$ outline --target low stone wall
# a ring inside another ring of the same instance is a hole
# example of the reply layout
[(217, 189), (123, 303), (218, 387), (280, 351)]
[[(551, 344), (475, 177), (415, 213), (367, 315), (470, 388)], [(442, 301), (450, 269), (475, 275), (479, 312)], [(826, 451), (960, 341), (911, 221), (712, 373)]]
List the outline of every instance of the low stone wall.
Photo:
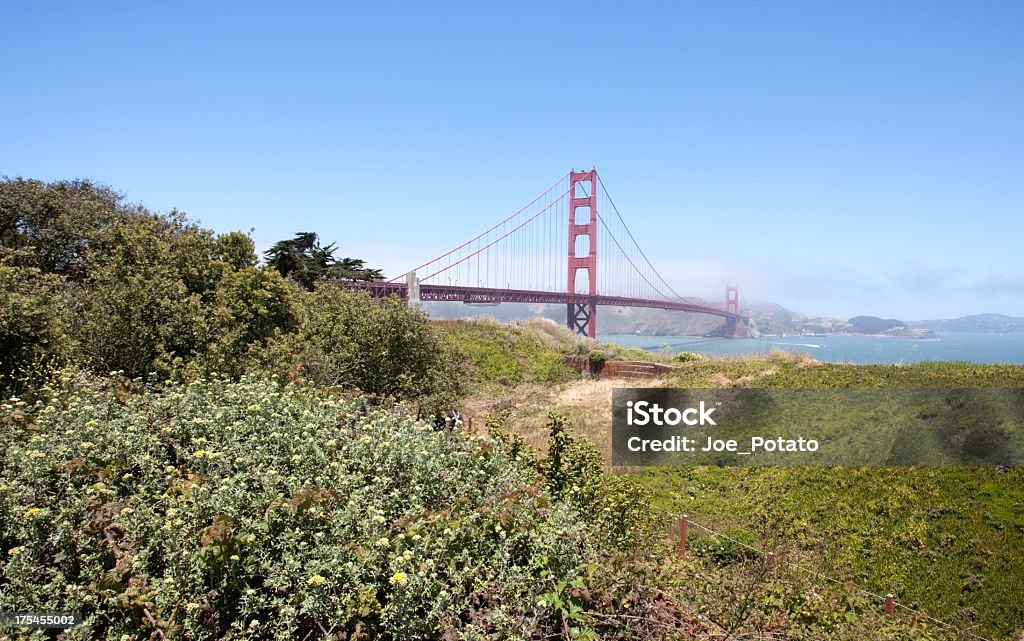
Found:
[(659, 376), (672, 371), (677, 368), (666, 364), (641, 361), (609, 360), (605, 361), (595, 361), (582, 357), (569, 357), (567, 361), (569, 365), (584, 374), (589, 374), (602, 379), (613, 378), (642, 379)]
[(597, 373), (600, 378), (649, 378), (663, 375), (677, 368), (666, 364), (641, 361), (605, 361), (599, 369)]

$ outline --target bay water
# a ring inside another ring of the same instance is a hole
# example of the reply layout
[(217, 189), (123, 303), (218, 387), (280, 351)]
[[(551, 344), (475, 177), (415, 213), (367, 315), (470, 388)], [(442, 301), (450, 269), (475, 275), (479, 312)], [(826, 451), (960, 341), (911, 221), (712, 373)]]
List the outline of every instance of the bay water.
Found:
[(678, 336), (640, 336), (628, 334), (598, 334), (598, 340), (652, 351), (689, 352), (718, 356), (753, 354), (763, 355), (777, 349), (792, 353), (803, 353), (819, 361), (858, 364), (900, 364), (927, 361), (964, 361), (976, 363), (1005, 363), (1024, 364), (1024, 334), (994, 334), (942, 332), (936, 338), (926, 339), (849, 335), (807, 336), (764, 336), (756, 339), (746, 338), (731, 339)]

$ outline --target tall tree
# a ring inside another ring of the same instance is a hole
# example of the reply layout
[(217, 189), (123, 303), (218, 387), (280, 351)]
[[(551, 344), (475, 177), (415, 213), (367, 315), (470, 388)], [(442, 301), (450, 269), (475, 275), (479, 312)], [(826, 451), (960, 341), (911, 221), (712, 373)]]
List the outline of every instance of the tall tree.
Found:
[(346, 257), (335, 262), (330, 268), (330, 273), (332, 277), (338, 280), (379, 280), (383, 279), (383, 274), (381, 270), (369, 268), (365, 267), (365, 261)]
[(316, 283), (334, 280), (375, 280), (383, 278), (381, 270), (365, 267), (365, 261), (346, 257), (339, 260), (334, 258), (335, 243), (322, 247), (318, 241), (318, 235), (314, 232), (299, 232), (292, 239), (279, 241), (264, 253), (266, 264), (275, 269), (283, 276), (291, 278), (308, 290), (312, 290)]

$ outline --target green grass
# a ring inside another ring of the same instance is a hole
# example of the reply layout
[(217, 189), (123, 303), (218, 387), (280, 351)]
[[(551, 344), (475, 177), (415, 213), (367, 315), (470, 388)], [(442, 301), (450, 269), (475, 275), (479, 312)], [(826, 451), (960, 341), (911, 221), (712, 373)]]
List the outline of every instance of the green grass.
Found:
[(1024, 625), (1024, 602), (1019, 598), (1024, 585), (1024, 474), (1019, 468), (1003, 473), (993, 469), (957, 468), (724, 468), (702, 467), (681, 469), (654, 468), (631, 477), (646, 490), (655, 508), (670, 514), (688, 513), (693, 520), (719, 531), (731, 529), (749, 532), (764, 550), (790, 546), (818, 552), (819, 571), (846, 578), (859, 587), (880, 594), (892, 592), (906, 605), (926, 608), (931, 614), (962, 626), (972, 617), (980, 626), (980, 633), (1004, 637)]
[[(688, 512), (694, 521), (752, 542), (764, 550), (777, 549), (824, 574), (840, 578), (846, 587), (819, 584), (792, 571), (786, 580), (832, 598), (863, 598), (857, 588), (880, 594), (895, 593), (899, 602), (991, 638), (1014, 638), (1024, 627), (1024, 476), (1020, 468), (1002, 472), (992, 468), (778, 468), (695, 467), (648, 469), (631, 476), (657, 511), (667, 516)], [(862, 388), (1024, 388), (1024, 367), (1004, 364), (980, 365), (964, 362), (928, 362), (911, 365), (856, 365), (818, 363), (805, 356), (777, 352), (761, 357), (679, 359), (665, 382), (669, 387)], [(580, 348), (565, 340), (547, 349), (536, 329), (461, 325), (460, 342), (499, 362), (514, 362), (518, 372), (530, 372), (529, 360), (551, 358), (550, 348), (563, 355), (588, 348), (611, 352), (616, 349), (605, 345)], [(707, 550), (712, 563), (730, 544), (693, 529), (694, 550)], [(745, 581), (741, 564), (728, 563), (710, 573), (728, 587)], [(789, 617), (799, 617), (800, 606), (787, 606)], [(693, 594), (693, 603), (704, 603), (708, 595)], [(505, 380), (531, 380), (526, 374)], [(666, 360), (648, 353), (648, 360)], [(688, 569), (708, 573), (698, 565)]]
[(982, 365), (965, 362), (926, 362), (910, 365), (853, 365), (815, 362), (804, 356), (777, 351), (765, 356), (755, 356), (700, 360), (678, 364), (680, 368), (670, 376), (670, 387), (726, 387), (736, 385), (749, 387), (802, 388), (823, 388), (846, 387), (864, 388), (913, 387), (981, 388), (986, 387), (1024, 387), (1024, 366), (1005, 364)]
[(465, 356), (473, 381), (484, 386), (513, 386), (525, 383), (556, 383), (576, 378), (579, 374), (566, 362), (569, 357), (589, 357), (600, 360), (655, 360), (655, 356), (642, 350), (602, 343), (573, 335), (567, 328), (543, 319), (534, 319), (518, 324), (502, 324), (490, 319), (470, 319), (472, 320), (434, 322), (434, 326), (446, 333)]
[[(819, 570), (881, 595), (892, 591), (904, 605), (919, 607), (964, 629), (975, 623), (979, 634), (1006, 639), (1024, 626), (1024, 470), (957, 467), (925, 468), (777, 468), (694, 467), (648, 469), (631, 476), (647, 493), (654, 507), (667, 514), (689, 513), (693, 520), (715, 529), (744, 532), (765, 549), (790, 546), (813, 552)], [(670, 377), (672, 387), (708, 387), (743, 386), (805, 388), (958, 387), (1024, 387), (1024, 366), (955, 363), (924, 363), (907, 366), (813, 364), (800, 357), (775, 354), (765, 357), (719, 359), (687, 363)]]
[(571, 339), (544, 333), (513, 325), (504, 325), (488, 320), (469, 320), (435, 324), (449, 336), (465, 356), (472, 371), (471, 378), (481, 384), (512, 385), (535, 382), (555, 382), (567, 380), (575, 374), (566, 362), (567, 345)]

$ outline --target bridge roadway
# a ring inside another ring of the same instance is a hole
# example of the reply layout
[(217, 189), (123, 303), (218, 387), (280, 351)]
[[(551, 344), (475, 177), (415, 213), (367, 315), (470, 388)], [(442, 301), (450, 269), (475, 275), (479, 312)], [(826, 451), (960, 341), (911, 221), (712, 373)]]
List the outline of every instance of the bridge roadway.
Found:
[[(425, 284), (419, 286), (419, 300), (434, 302), (458, 302), (474, 304), (502, 303), (585, 304), (601, 306), (645, 307), (707, 314), (743, 322), (747, 320), (745, 316), (718, 308), (680, 301), (633, 298), (629, 297), (580, 294), (570, 294), (566, 292), (557, 292)], [(347, 288), (368, 291), (376, 298), (395, 294), (404, 301), (407, 297), (407, 284), (379, 281), (354, 281), (346, 283)]]

